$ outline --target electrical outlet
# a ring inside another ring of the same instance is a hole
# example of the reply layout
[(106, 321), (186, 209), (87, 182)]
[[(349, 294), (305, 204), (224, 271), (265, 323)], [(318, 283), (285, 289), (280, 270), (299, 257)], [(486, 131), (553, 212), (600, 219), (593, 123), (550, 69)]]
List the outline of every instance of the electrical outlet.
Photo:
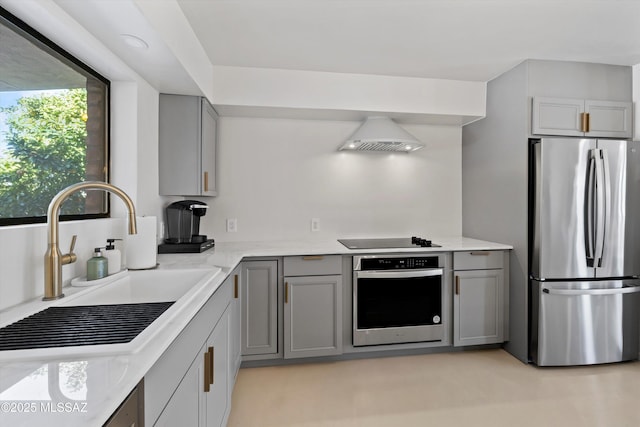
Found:
[(229, 232), (237, 232), (237, 219), (235, 218), (231, 218), (226, 220), (226, 231)]
[(320, 219), (318, 218), (312, 218), (311, 221), (311, 230), (312, 232), (316, 232), (320, 230)]

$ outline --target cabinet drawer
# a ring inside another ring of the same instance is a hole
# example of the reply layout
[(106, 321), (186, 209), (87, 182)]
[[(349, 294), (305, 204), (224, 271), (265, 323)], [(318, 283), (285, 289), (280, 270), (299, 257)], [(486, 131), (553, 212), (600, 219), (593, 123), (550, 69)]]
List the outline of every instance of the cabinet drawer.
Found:
[(304, 276), (323, 275), (342, 274), (342, 257), (339, 255), (309, 255), (307, 256), (300, 256), (284, 257), (284, 276)]
[(453, 266), (454, 270), (466, 270), (489, 269), (498, 269), (503, 268), (503, 251), (467, 251), (463, 252), (454, 252), (454, 259)]

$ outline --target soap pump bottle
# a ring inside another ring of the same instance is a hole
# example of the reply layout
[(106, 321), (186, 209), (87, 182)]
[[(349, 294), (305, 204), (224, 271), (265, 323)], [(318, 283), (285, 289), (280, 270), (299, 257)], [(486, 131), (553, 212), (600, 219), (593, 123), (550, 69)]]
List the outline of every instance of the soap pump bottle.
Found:
[(92, 258), (87, 261), (87, 279), (88, 281), (100, 279), (106, 277), (108, 274), (108, 263), (107, 259), (102, 255), (101, 248), (94, 248), (94, 253)]
[(107, 239), (107, 244), (103, 255), (108, 261), (108, 274), (114, 274), (120, 271), (122, 266), (121, 259), (121, 251), (115, 248), (115, 241), (120, 239), (109, 238), (111, 239)]

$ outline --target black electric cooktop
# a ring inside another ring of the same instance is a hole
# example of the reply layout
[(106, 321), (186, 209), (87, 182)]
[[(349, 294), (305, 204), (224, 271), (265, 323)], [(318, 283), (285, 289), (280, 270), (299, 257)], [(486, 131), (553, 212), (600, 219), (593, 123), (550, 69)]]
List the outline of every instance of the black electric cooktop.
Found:
[(338, 239), (338, 241), (349, 249), (395, 249), (408, 248), (431, 247), (441, 247), (441, 246), (433, 243), (429, 240), (418, 237), (413, 237), (409, 238), (388, 238), (366, 239)]

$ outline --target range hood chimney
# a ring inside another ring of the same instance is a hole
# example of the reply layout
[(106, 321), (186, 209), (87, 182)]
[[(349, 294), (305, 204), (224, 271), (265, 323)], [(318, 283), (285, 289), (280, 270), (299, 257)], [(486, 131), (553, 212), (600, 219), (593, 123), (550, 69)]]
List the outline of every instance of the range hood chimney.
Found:
[(404, 152), (406, 153), (414, 151), (424, 147), (416, 138), (398, 125), (391, 118), (384, 116), (367, 117), (363, 124), (351, 135), (339, 149), (340, 150), (367, 151)]

